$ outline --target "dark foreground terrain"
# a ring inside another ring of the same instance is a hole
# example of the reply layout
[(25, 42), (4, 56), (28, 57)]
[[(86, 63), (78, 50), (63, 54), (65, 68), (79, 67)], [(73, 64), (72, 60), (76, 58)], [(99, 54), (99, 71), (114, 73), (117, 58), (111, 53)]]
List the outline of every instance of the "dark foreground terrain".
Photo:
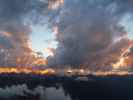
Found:
[(94, 76), (78, 77), (69, 77), (49, 76), (30, 75), (20, 74), (18, 75), (14, 74), (1, 74), (0, 77), (0, 100), (133, 100), (133, 76), (114, 76), (98, 77)]

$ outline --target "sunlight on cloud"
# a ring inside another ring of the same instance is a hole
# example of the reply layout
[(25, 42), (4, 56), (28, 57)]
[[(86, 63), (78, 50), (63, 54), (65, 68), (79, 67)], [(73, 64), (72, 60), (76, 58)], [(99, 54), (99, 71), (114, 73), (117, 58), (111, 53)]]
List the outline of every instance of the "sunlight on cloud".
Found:
[(35, 25), (37, 26), (32, 26), (32, 30), (33, 28), (31, 36), (32, 47), (35, 52), (41, 52), (42, 53), (44, 58), (48, 57), (49, 55), (49, 53), (47, 52), (45, 52), (44, 48), (56, 48), (57, 46), (57, 42), (55, 41), (55, 37), (53, 33), (52, 34), (52, 30), (51, 32), (46, 26)]

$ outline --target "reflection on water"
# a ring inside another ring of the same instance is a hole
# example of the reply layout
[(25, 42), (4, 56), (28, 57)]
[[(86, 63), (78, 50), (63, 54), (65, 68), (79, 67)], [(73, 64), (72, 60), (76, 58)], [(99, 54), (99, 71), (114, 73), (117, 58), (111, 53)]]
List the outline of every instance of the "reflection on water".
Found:
[[(50, 84), (50, 82), (43, 82), (43, 84), (35, 84), (35, 81), (30, 82), (30, 84), (26, 84), (29, 82), (28, 80), (27, 83), (21, 83), (17, 84), (13, 81), (15, 83), (8, 85), (0, 85), (0, 100), (133, 100), (133, 77), (129, 77), (125, 78), (105, 78), (85, 81), (64, 81), (57, 83), (59, 82), (49, 85), (45, 84), (47, 83)], [(1, 80), (0, 84), (2, 82)]]
[(63, 88), (61, 86), (57, 88), (55, 87), (50, 87), (38, 86), (32, 89), (31, 88), (30, 90), (26, 84), (21, 84), (23, 85), (13, 85), (9, 87), (10, 86), (3, 87), (5, 88), (0, 88), (0, 98), (3, 100), (12, 100), (10, 99), (15, 100), (71, 100), (69, 95), (65, 94)]

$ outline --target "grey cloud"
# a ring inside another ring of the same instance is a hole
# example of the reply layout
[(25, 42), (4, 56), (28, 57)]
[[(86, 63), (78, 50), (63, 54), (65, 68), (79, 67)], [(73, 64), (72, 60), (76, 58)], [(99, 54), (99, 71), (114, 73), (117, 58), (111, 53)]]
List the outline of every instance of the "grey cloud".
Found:
[[(11, 36), (11, 37), (2, 36), (0, 33), (0, 45), (3, 45), (2, 49), (7, 53), (4, 57), (2, 56), (0, 56), (1, 62), (0, 61), (1, 66), (5, 64), (2, 64), (2, 60), (5, 58), (8, 58), (6, 59), (7, 64), (5, 65), (11, 65), (9, 62), (15, 63), (13, 64), (16, 65), (16, 59), (23, 57), (23, 58), (27, 58), (27, 55), (24, 54), (32, 52), (28, 45), (29, 38), (30, 32), (31, 34), (30, 24), (36, 24), (33, 22), (38, 21), (39, 24), (40, 22), (40, 17), (43, 16), (45, 17), (45, 15), (48, 10), (48, 0), (44, 0), (43, 2), (40, 0), (0, 0), (0, 31), (4, 32), (8, 32)], [(11, 56), (9, 58), (5, 57), (7, 56), (7, 54)], [(30, 59), (33, 58), (32, 56)], [(0, 54), (0, 55), (4, 55), (2, 54)], [(29, 54), (28, 56), (30, 56)]]
[[(127, 39), (122, 39), (119, 43), (115, 43), (114, 41), (119, 38), (127, 34), (123, 26), (119, 24), (122, 18), (127, 14), (132, 14), (132, 5), (131, 0), (126, 1), (124, 0), (100, 0), (102, 1), (96, 0), (83, 0), (85, 1), (77, 0), (65, 0), (65, 1), (64, 5), (60, 11), (59, 15), (55, 18), (59, 20), (54, 20), (54, 25), (58, 26), (59, 30), (58, 35), (57, 33), (58, 48), (56, 49), (55, 56), (53, 57), (48, 57), (49, 63), (50, 66), (59, 65), (71, 65), (73, 66), (84, 65), (88, 66), (93, 69), (97, 69), (96, 66), (103, 66), (108, 65), (109, 67), (112, 62), (117, 61), (117, 59), (113, 59), (109, 57), (112, 55), (116, 55), (120, 49), (127, 47), (125, 46), (118, 46), (122, 44), (120, 43), (127, 44), (128, 46), (129, 40)], [(116, 58), (117, 58), (121, 55), (117, 55)], [(108, 59), (107, 61), (105, 60)]]

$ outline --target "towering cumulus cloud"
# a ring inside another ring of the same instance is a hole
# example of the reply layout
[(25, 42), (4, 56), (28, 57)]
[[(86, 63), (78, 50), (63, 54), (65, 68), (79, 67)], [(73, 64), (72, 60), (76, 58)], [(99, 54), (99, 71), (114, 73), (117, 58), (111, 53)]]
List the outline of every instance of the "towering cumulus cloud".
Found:
[(0, 0), (0, 66), (16, 66), (20, 65), (22, 66), (26, 66), (35, 62), (36, 63), (43, 61), (38, 61), (31, 48), (29, 44), (29, 36), (32, 31), (31, 26), (37, 23), (43, 24), (42, 20), (43, 21), (48, 24), (51, 29), (53, 28), (56, 34), (56, 40), (58, 43), (56, 50), (51, 49), (53, 53), (48, 58), (48, 62), (49, 66), (62, 66), (67, 65), (76, 66), (83, 65), (88, 67), (93, 70), (102, 69), (111, 69), (110, 65), (117, 67), (123, 63), (128, 63), (129, 61), (131, 66), (133, 61), (130, 61), (132, 57), (132, 44), (133, 44), (132, 40), (128, 38), (126, 30), (122, 23), (123, 19), (124, 19), (128, 16), (132, 17), (133, 5), (133, 0)]
[[(27, 23), (32, 22), (37, 18), (45, 13), (46, 13), (48, 6), (48, 0), (9, 0), (0, 0), (0, 65), (3, 66), (17, 66), (18, 63), (20, 66), (24, 65), (28, 62), (31, 64), (35, 58), (33, 56), (31, 48), (29, 46), (29, 33), (33, 30), (30, 30), (30, 25)], [(32, 20), (29, 20), (30, 19)]]
[(128, 39), (127, 34), (128, 34), (125, 30), (124, 26), (121, 23), (122, 19), (126, 17), (128, 15), (132, 15), (132, 13), (133, 7), (132, 9), (133, 4), (132, 0), (65, 0), (63, 5), (58, 14), (53, 22), (53, 26), (56, 26), (58, 29), (57, 36), (58, 46), (56, 50), (55, 51), (55, 56), (51, 57), (48, 58), (49, 62), (49, 65), (53, 66), (54, 65), (70, 65), (75, 66), (82, 65), (87, 66), (91, 69), (109, 69), (112, 67), (107, 67), (118, 61), (121, 54), (130, 44), (131, 40)]

